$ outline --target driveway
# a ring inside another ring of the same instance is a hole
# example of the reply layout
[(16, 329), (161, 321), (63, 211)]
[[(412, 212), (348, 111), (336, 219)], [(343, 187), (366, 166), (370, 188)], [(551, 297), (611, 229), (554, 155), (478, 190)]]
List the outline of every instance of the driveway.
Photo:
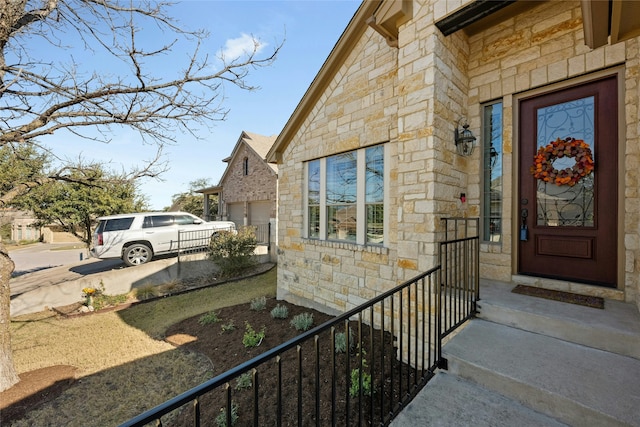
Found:
[(15, 264), (14, 275), (10, 281), (11, 315), (14, 316), (46, 310), (51, 307), (57, 307), (72, 304), (82, 300), (82, 291), (84, 287), (104, 288), (105, 294), (116, 295), (127, 293), (140, 286), (151, 284), (156, 285), (193, 277), (200, 277), (215, 273), (216, 268), (203, 254), (184, 257), (179, 264), (176, 256), (161, 257), (146, 264), (134, 267), (128, 267), (120, 260), (103, 260), (86, 257), (87, 249), (76, 247), (71, 244), (38, 244), (9, 251), (9, 255)]

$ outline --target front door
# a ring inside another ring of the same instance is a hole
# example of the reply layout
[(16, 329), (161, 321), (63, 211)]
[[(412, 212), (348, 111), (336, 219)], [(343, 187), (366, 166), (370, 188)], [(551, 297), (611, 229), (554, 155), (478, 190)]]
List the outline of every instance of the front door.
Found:
[(617, 79), (613, 76), (585, 84), (525, 99), (519, 100), (519, 141), (520, 145), (519, 168), (519, 237), (518, 274), (528, 275), (593, 284), (616, 288), (617, 256), (617, 150), (618, 144)]

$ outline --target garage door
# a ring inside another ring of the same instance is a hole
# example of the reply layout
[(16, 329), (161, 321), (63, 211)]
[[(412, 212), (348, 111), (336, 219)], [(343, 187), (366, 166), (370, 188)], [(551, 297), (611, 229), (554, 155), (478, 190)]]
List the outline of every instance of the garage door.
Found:
[(235, 203), (233, 204), (228, 204), (228, 219), (236, 224), (237, 228), (244, 225), (244, 203)]
[(249, 218), (250, 220), (249, 225), (267, 224), (269, 222), (271, 210), (271, 202), (267, 201), (263, 202), (251, 202), (249, 205)]

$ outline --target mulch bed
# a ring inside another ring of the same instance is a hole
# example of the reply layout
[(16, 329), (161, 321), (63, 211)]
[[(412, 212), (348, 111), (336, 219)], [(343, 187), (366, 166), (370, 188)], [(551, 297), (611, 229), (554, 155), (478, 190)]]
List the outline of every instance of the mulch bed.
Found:
[(547, 289), (524, 285), (517, 285), (512, 291), (512, 292), (525, 295), (574, 304), (600, 309), (604, 309), (604, 298), (599, 297), (584, 295), (561, 291)]

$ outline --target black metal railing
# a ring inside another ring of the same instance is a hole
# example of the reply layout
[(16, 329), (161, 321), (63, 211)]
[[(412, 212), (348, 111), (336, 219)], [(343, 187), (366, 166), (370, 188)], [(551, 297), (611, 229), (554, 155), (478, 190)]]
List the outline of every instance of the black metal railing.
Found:
[(247, 228), (252, 229), (256, 237), (257, 243), (259, 245), (270, 247), (271, 239), (271, 223), (266, 223), (264, 224), (258, 224), (243, 226), (239, 227), (239, 230), (243, 228)]
[[(446, 336), (474, 315), (479, 292), (478, 267), (478, 236), (457, 238), (440, 243), (438, 257), (440, 265), (391, 290), (244, 363), (126, 422), (121, 426), (168, 425), (202, 425), (223, 413), (228, 427), (232, 425), (236, 414), (240, 417), (234, 425), (269, 425), (327, 425), (338, 426), (387, 425), (429, 381), (437, 369), (448, 367), (442, 355), (442, 342)], [(250, 375), (252, 380), (252, 404), (242, 408), (235, 407), (234, 396), (239, 392), (231, 385), (242, 375)]]
[(224, 228), (226, 227), (218, 227), (216, 228), (212, 228), (192, 230), (178, 230), (178, 241), (172, 241), (171, 245), (177, 247), (178, 261), (180, 261), (180, 256), (183, 255), (194, 254), (208, 251), (212, 237), (221, 232), (226, 232), (235, 230), (235, 227)]

